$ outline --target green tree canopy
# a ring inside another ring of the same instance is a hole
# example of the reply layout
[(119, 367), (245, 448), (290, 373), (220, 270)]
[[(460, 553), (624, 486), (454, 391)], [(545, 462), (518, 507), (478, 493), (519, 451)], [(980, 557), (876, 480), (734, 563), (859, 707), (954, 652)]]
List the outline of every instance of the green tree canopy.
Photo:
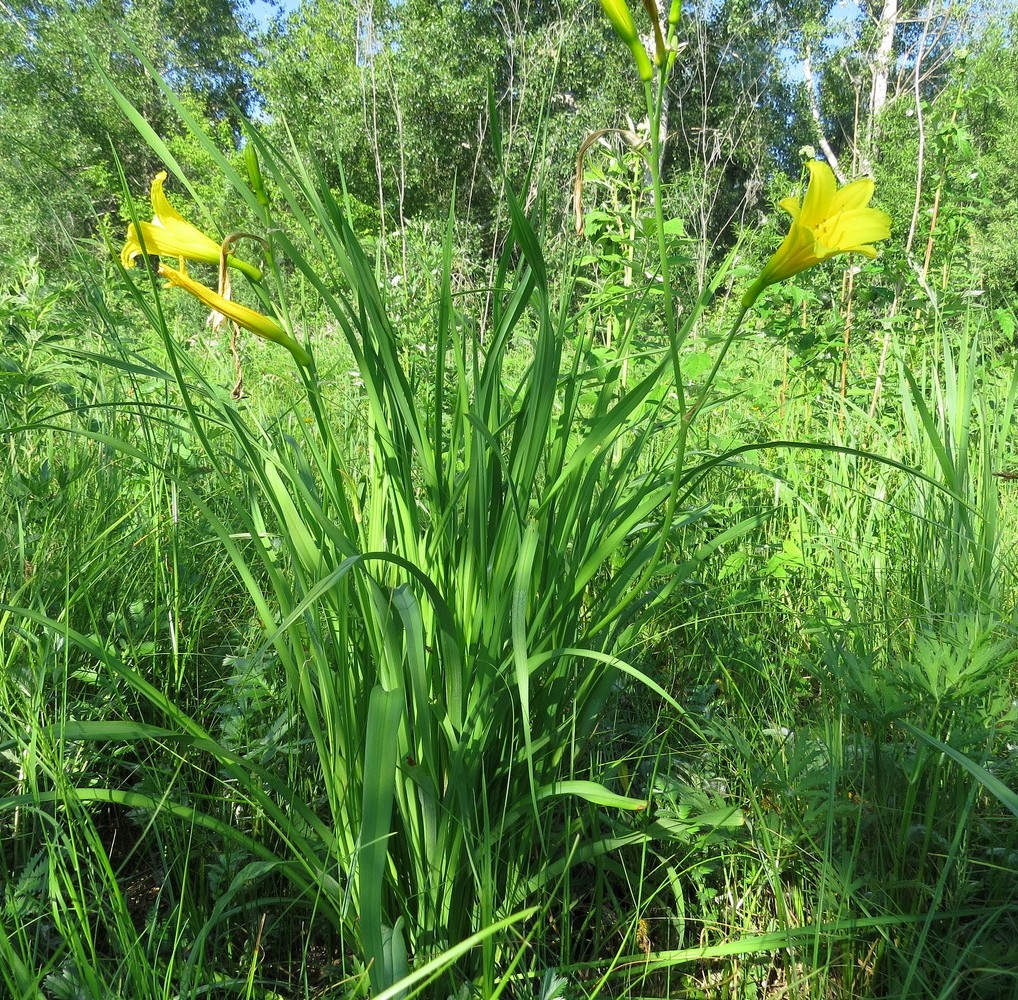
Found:
[(102, 72), (111, 77), (167, 142), (183, 133), (168, 113), (156, 83), (124, 38), (129, 38), (151, 65), (210, 123), (225, 130), (226, 140), (239, 134), (240, 116), (251, 108), (247, 19), (234, 0), (101, 0), (59, 0), (43, 5), (32, 0), (13, 4), (0, 19), (0, 191), (0, 254), (48, 257), (62, 253), (61, 233), (76, 237), (91, 233), (97, 214), (117, 209), (119, 202), (118, 158), (137, 193), (143, 193), (158, 165), (117, 106), (102, 79)]

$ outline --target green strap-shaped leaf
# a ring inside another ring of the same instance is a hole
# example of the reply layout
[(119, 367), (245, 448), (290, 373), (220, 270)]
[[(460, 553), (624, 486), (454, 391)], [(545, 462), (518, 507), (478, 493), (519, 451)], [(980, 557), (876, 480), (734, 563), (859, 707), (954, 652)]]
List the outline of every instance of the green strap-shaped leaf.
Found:
[(390, 986), (397, 980), (387, 960), (386, 927), (391, 926), (385, 919), (383, 893), (398, 752), (398, 735), (404, 707), (403, 691), (399, 688), (387, 691), (377, 685), (370, 695), (364, 753), (363, 802), (358, 863), (360, 923), (364, 956), (370, 966), (370, 977), (373, 991), (382, 991)]
[(533, 803), (536, 816), (537, 806), (534, 767), (532, 732), (530, 713), (529, 678), (530, 674), (527, 635), (527, 614), (533, 567), (538, 541), (537, 525), (532, 522), (527, 528), (521, 544), (512, 599), (511, 620), (512, 647), (521, 712), (527, 763), (530, 779)]
[(908, 723), (903, 721), (903, 726), (916, 737), (928, 745), (952, 758), (973, 776), (987, 791), (1001, 802), (1014, 816), (1018, 819), (1018, 794), (985, 768), (954, 748)]

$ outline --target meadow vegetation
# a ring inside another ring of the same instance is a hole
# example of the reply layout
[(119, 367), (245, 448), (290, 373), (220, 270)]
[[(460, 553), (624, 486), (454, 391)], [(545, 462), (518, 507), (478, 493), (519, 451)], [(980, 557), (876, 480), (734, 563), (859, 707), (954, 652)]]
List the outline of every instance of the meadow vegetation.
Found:
[[(1018, 705), (1016, 367), (1013, 248), (1018, 192), (1004, 165), (1018, 143), (1018, 61), (1011, 34), (933, 7), (915, 21), (887, 12), (849, 38), (820, 6), (791, 5), (780, 24), (763, 4), (627, 9), (624, 3), (328, 5), (308, 2), (260, 29), (228, 1), (159, 5), (95, 3), (3, 8), (0, 80), (19, 103), (20, 127), (0, 94), (0, 135), (14, 152), (0, 167), (0, 835), (0, 996), (23, 1000), (232, 997), (639, 998), (1012, 998), (1018, 995)], [(225, 236), (242, 266), (227, 293), (216, 247)], [(43, 125), (59, 103), (60, 141)]]

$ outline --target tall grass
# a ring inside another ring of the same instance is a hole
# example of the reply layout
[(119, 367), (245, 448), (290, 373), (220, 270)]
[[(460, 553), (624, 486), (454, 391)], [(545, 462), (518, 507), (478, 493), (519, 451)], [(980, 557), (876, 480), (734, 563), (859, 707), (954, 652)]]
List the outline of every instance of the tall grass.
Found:
[[(1003, 542), (1002, 525), (1013, 524), (1013, 505), (1000, 495), (1016, 392), (1014, 374), (990, 342), (986, 319), (970, 309), (941, 324), (935, 312), (926, 317), (935, 336), (900, 353), (898, 396), (887, 403), (888, 414), (901, 417), (875, 424), (835, 396), (819, 405), (850, 410), (835, 444), (877, 439), (877, 451), (901, 456), (915, 472), (862, 461), (848, 452), (814, 452), (809, 464), (787, 463), (780, 472), (785, 514), (770, 524), (787, 523), (782, 562), (771, 564), (770, 590), (779, 584), (814, 652), (797, 660), (824, 706), (817, 723), (795, 725), (795, 704), (766, 699), (771, 725), (750, 740), (737, 739), (748, 783), (775, 782), (753, 814), (776, 858), (800, 857), (804, 848), (821, 860), (807, 908), (826, 898), (838, 919), (864, 913), (875, 921), (868, 949), (847, 951), (862, 964), (851, 969), (827, 935), (816, 934), (811, 966), (826, 949), (822, 965), (837, 976), (829, 988), (877, 996), (1009, 996), (1016, 982), (998, 946), (1012, 937), (1015, 917), (1013, 797), (994, 775), (1013, 775), (1014, 681), (1013, 555)], [(769, 674), (772, 690), (788, 692), (789, 683)]]

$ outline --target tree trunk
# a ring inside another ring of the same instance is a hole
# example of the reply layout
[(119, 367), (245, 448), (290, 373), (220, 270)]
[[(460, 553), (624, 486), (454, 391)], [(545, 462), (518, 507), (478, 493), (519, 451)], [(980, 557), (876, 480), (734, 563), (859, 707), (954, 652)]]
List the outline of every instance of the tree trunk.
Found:
[(872, 65), (872, 83), (866, 139), (862, 152), (862, 165), (866, 173), (870, 173), (872, 163), (878, 156), (879, 127), (878, 120), (887, 103), (889, 80), (892, 62), (894, 37), (899, 18), (899, 0), (884, 0), (878, 24), (878, 37)]
[(844, 183), (846, 178), (842, 172), (838, 159), (826, 136), (823, 120), (818, 88), (813, 74), (810, 49), (807, 45), (803, 56), (802, 67), (807, 92), (810, 110), (819, 144), (826, 160), (840, 181)]

